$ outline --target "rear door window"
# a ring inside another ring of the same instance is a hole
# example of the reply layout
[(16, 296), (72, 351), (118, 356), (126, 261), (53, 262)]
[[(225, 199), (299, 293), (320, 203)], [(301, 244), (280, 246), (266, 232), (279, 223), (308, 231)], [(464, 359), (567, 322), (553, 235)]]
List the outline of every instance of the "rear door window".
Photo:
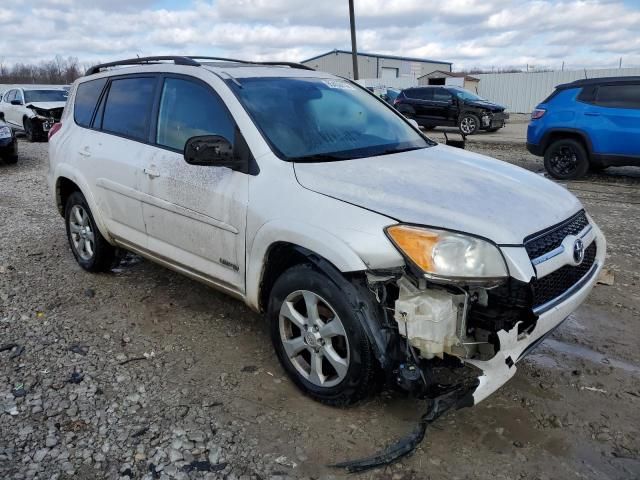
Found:
[(92, 119), (95, 108), (104, 87), (107, 81), (107, 78), (103, 78), (80, 83), (75, 96), (74, 113), (74, 119), (77, 124), (83, 127), (89, 127)]
[(604, 107), (617, 108), (640, 108), (640, 83), (638, 84), (602, 85), (598, 89), (596, 100), (597, 104)]
[(432, 100), (433, 98), (433, 93), (432, 89), (426, 88), (421, 88), (419, 89), (414, 89), (412, 92), (412, 98), (418, 99), (421, 100)]
[(198, 82), (179, 78), (166, 78), (163, 85), (159, 109), (156, 134), (156, 144), (182, 151), (188, 139), (195, 136), (208, 135), (219, 135), (224, 137), (233, 144), (234, 140), (235, 124), (221, 99), (210, 89)]
[(433, 100), (436, 101), (443, 102), (447, 102), (451, 100), (452, 98), (452, 94), (446, 90), (444, 89), (438, 89), (433, 91)]
[(157, 82), (156, 77), (132, 77), (112, 80), (102, 115), (102, 127), (104, 131), (124, 136), (136, 140), (147, 141), (147, 130), (150, 120), (155, 88)]

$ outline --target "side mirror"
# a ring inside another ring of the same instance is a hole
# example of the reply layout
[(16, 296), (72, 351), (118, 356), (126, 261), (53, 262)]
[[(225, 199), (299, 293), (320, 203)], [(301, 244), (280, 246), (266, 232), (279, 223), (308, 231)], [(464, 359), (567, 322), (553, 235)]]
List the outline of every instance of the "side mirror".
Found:
[(407, 119), (409, 123), (411, 123), (415, 128), (419, 129), (419, 125), (417, 121), (414, 119)]
[(235, 170), (242, 171), (246, 170), (245, 162), (237, 158), (234, 154), (234, 150), (230, 141), (223, 137), (218, 135), (204, 135), (202, 136), (195, 136), (188, 139), (185, 145), (184, 154), (185, 161), (190, 164), (195, 165), (225, 167)]
[(11, 100), (11, 105), (22, 105), (23, 103), (22, 101), (18, 99)]

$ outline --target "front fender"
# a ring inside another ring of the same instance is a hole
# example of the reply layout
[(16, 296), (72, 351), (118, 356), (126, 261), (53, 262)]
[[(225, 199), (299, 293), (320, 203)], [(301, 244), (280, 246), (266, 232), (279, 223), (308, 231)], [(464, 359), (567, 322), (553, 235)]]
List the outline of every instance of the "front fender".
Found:
[(345, 242), (327, 231), (303, 222), (296, 222), (289, 219), (278, 219), (263, 224), (256, 233), (250, 249), (247, 254), (246, 302), (252, 309), (259, 310), (259, 290), (269, 249), (276, 243), (284, 242), (306, 248), (327, 260), (341, 272), (363, 271), (367, 269), (367, 265), (353, 249)]

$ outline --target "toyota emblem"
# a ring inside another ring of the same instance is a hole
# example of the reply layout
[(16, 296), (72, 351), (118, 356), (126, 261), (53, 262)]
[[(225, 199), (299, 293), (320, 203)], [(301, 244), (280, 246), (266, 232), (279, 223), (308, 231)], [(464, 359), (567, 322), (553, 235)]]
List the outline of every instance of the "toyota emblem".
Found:
[(573, 249), (573, 257), (574, 261), (577, 265), (581, 264), (584, 258), (584, 245), (581, 239), (576, 239)]

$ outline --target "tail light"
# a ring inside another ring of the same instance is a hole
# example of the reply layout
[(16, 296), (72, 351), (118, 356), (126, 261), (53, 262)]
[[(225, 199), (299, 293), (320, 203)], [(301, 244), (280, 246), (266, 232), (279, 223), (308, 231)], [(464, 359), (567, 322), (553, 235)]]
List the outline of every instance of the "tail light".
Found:
[(546, 112), (546, 110), (537, 108), (531, 114), (531, 120), (535, 120), (541, 118)]
[(53, 136), (53, 135), (59, 131), (62, 126), (62, 123), (60, 122), (56, 123), (54, 123), (48, 133), (48, 139), (50, 140)]
[(400, 98), (398, 97), (396, 97), (393, 102), (393, 104), (394, 106), (400, 103)]

